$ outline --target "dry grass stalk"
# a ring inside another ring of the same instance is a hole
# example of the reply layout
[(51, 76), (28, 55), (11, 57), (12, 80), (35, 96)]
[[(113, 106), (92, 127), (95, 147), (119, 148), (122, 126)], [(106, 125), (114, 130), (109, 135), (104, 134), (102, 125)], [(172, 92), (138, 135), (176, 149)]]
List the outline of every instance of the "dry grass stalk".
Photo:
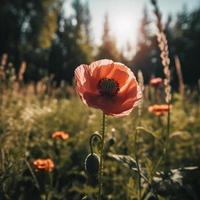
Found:
[(2, 56), (1, 62), (1, 66), (5, 66), (8, 62), (8, 56), (5, 52)]
[(157, 19), (157, 27), (158, 31), (157, 35), (157, 39), (161, 53), (160, 52), (160, 56), (162, 60), (162, 64), (164, 68), (163, 70), (165, 75), (164, 86), (165, 84), (165, 92), (166, 96), (165, 101), (168, 103), (172, 102), (171, 101), (171, 89), (170, 82), (171, 78), (169, 64), (170, 66), (170, 62), (169, 53), (168, 44), (164, 30), (164, 28), (162, 24), (161, 15), (161, 14), (158, 7), (157, 2), (156, 0), (153, 0), (151, 1), (154, 7), (154, 13)]
[[(139, 70), (138, 73), (138, 81), (140, 88), (143, 94), (144, 88), (144, 80), (143, 76), (142, 71)], [(138, 116), (141, 117), (142, 113), (142, 108), (143, 100), (141, 100), (138, 106)]]
[(26, 70), (27, 65), (25, 61), (23, 61), (20, 66), (19, 72), (18, 75), (18, 79), (19, 81), (23, 81), (24, 77), (24, 74)]
[(7, 54), (3, 54), (1, 59), (0, 62), (0, 81), (3, 80), (5, 80), (5, 67), (8, 61), (8, 55)]

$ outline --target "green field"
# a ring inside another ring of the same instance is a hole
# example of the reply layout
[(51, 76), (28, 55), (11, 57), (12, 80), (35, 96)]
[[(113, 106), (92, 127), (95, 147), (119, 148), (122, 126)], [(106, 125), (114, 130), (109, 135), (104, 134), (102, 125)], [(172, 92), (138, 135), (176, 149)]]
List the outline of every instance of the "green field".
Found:
[[(60, 199), (79, 200), (85, 195), (95, 195), (97, 191), (95, 181), (90, 180), (84, 169), (84, 160), (90, 152), (89, 139), (94, 132), (101, 132), (101, 111), (85, 106), (73, 91), (73, 88), (68, 87), (68, 92), (60, 88), (51, 95), (41, 92), (37, 94), (32, 93), (31, 86), (23, 88), (20, 92), (12, 87), (4, 87), (1, 98), (0, 133), (1, 152), (0, 161), (0, 199)], [(139, 118), (137, 108), (129, 116), (120, 118), (107, 117), (106, 124), (104, 159), (103, 191), (104, 199), (124, 200), (138, 199), (138, 175), (134, 160), (136, 155), (141, 169), (149, 184), (141, 177), (141, 193), (147, 199), (154, 199), (153, 194), (157, 195), (157, 199), (175, 199), (179, 200), (200, 199), (199, 189), (200, 184), (199, 177), (200, 126), (198, 94), (187, 89), (184, 99), (175, 92), (173, 96), (170, 125), (170, 134), (168, 138), (167, 152), (164, 156), (163, 151), (166, 140), (167, 116), (158, 117), (148, 112), (148, 106), (159, 100), (148, 98), (155, 90), (146, 86), (141, 110), (143, 114)], [(50, 172), (34, 170), (33, 160), (51, 158), (56, 167)], [(70, 137), (66, 140), (52, 138), (52, 134), (56, 131), (66, 131)], [(93, 149), (98, 155), (98, 141)], [(135, 138), (136, 130), (140, 122), (140, 127), (137, 131), (137, 138)]]

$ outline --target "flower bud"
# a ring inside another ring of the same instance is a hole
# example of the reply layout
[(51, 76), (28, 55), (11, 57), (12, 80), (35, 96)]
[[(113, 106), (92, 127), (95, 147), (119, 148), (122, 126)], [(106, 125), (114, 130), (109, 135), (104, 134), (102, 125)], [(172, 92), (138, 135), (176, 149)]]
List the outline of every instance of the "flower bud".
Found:
[(110, 146), (114, 145), (116, 141), (117, 140), (113, 137), (112, 137), (108, 140), (109, 146)]
[(100, 163), (100, 159), (98, 155), (94, 153), (92, 154), (90, 154), (86, 157), (85, 162), (85, 169), (88, 174), (93, 175), (98, 175), (99, 167)]

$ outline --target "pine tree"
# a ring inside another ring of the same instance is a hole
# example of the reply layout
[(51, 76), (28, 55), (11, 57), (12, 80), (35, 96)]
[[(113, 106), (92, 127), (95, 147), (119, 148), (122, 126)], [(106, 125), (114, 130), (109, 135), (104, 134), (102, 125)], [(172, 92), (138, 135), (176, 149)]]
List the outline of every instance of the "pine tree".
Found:
[[(90, 63), (92, 60), (92, 50), (93, 52), (92, 44), (90, 26), (91, 18), (88, 3), (83, 4), (80, 0), (74, 0), (72, 3), (72, 7), (74, 11), (74, 15), (71, 16), (66, 19), (64, 16), (61, 16), (60, 21), (63, 25), (57, 33), (57, 37), (54, 41), (50, 54), (49, 63), (50, 69), (50, 73), (53, 73), (56, 77), (57, 80), (65, 80), (71, 84), (73, 79), (74, 73), (74, 69), (79, 65), (83, 63)], [(60, 59), (54, 59), (55, 55)]]
[(0, 54), (7, 53), (9, 57), (9, 61), (13, 62), (17, 69), (21, 62), (25, 60), (28, 65), (25, 77), (27, 79), (39, 79), (39, 74), (43, 73), (48, 68), (45, 68), (48, 56), (48, 49), (51, 45), (53, 38), (57, 28), (57, 15), (62, 5), (63, 0), (42, 0), (44, 1), (36, 0), (13, 0), (7, 1), (1, 0), (0, 13), (0, 24), (1, 28), (0, 35)]
[(175, 54), (179, 56), (181, 64), (183, 75), (184, 80), (186, 84), (195, 85), (196, 85), (198, 80), (200, 76), (200, 69), (198, 64), (199, 62), (199, 54), (200, 42), (199, 38), (200, 32), (200, 7), (198, 7), (190, 13), (188, 11), (186, 6), (184, 6), (182, 12), (178, 13), (175, 25), (172, 31), (173, 31), (173, 35), (174, 39), (173, 42), (173, 46)]
[(132, 66), (134, 66), (133, 71), (136, 71), (141, 70), (144, 76), (144, 80), (146, 84), (147, 83), (153, 74), (154, 76), (157, 67), (160, 68), (158, 57), (159, 53), (158, 51), (156, 38), (154, 37), (150, 31), (150, 22), (147, 9), (146, 10), (146, 6), (143, 11), (143, 17), (140, 24), (139, 28), (137, 48), (136, 53), (132, 61)]
[(116, 41), (114, 37), (110, 34), (110, 28), (108, 14), (105, 15), (105, 16), (103, 28), (102, 43), (99, 47), (98, 50), (97, 59), (102, 59), (106, 58), (111, 59), (115, 61), (119, 60), (120, 54), (116, 46)]

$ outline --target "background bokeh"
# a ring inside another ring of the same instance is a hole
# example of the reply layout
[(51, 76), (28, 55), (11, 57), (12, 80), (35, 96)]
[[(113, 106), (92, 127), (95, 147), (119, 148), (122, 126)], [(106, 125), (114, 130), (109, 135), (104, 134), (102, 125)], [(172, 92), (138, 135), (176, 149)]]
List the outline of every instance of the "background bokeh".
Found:
[[(45, 76), (52, 76), (52, 79), (58, 83), (63, 80), (71, 84), (73, 77), (74, 68), (82, 63), (89, 63), (98, 58), (108, 58), (123, 62), (135, 71), (142, 70), (146, 84), (152, 76), (162, 76), (162, 69), (155, 34), (154, 16), (152, 14), (152, 8), (148, 1), (111, 1), (86, 1), (76, 0), (72, 1), (57, 0), (33, 1), (29, 0), (9, 1), (1, 0), (0, 15), (0, 56), (7, 54), (11, 63), (15, 66), (17, 73), (22, 62), (26, 62), (27, 68), (25, 74), (25, 82), (41, 80)], [(177, 83), (176, 70), (174, 66), (174, 56), (179, 56), (185, 83), (192, 86), (197, 86), (197, 81), (200, 75), (199, 60), (199, 50), (200, 42), (199, 38), (200, 26), (200, 16), (199, 2), (196, 0), (191, 1), (161, 1), (160, 4), (163, 17), (163, 22), (166, 26), (166, 33), (169, 44), (171, 57), (171, 68), (173, 75), (173, 83), (175, 87)]]

